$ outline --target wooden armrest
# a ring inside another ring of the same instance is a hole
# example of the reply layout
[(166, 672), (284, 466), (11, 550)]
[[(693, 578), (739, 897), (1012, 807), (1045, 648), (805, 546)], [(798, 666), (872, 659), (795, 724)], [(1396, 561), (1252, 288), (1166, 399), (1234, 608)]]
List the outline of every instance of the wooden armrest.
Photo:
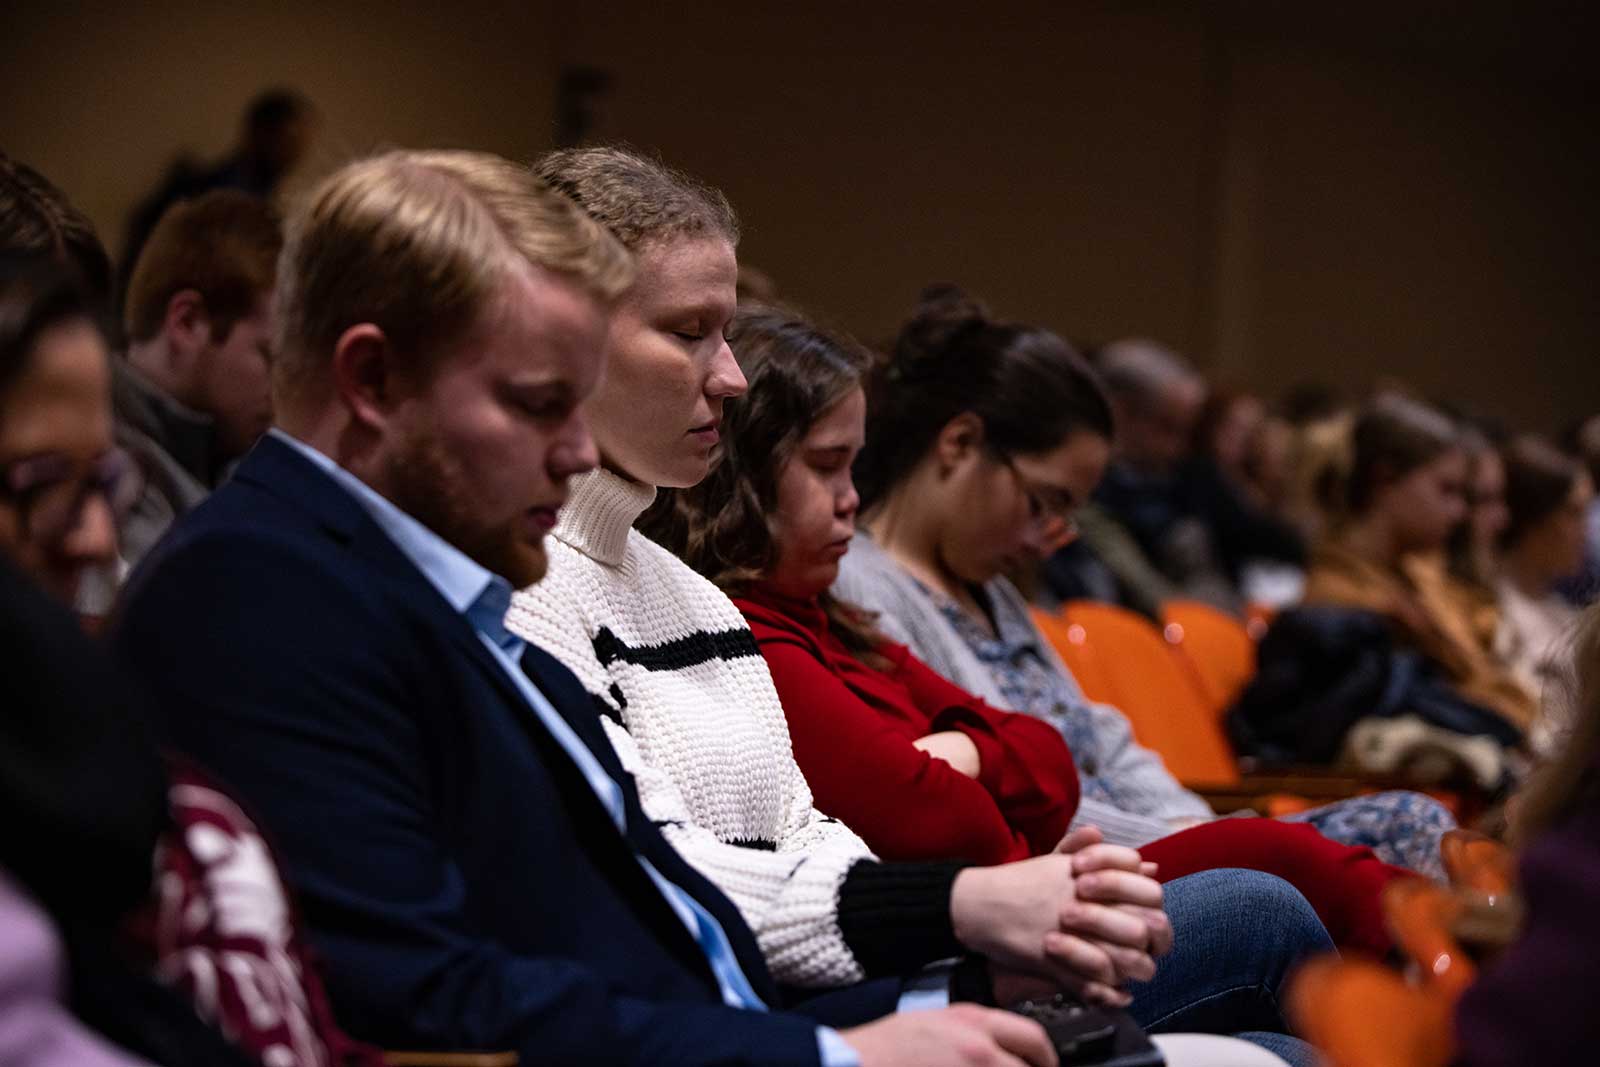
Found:
[(1424, 783), (1399, 775), (1354, 775), (1339, 769), (1299, 765), (1265, 768), (1256, 767), (1250, 760), (1240, 760), (1241, 779), (1231, 782), (1184, 782), (1186, 787), (1199, 794), (1220, 814), (1251, 807), (1260, 810), (1260, 803), (1275, 797), (1296, 797), (1322, 804), (1380, 791), (1405, 790), (1427, 793), (1439, 800), (1461, 820), (1483, 810), (1486, 796), (1476, 787), (1459, 783)]
[(1405, 773), (1391, 774), (1366, 773), (1347, 769), (1314, 765), (1295, 764), (1274, 766), (1263, 765), (1248, 756), (1238, 760), (1239, 771), (1245, 780), (1302, 779), (1312, 782), (1328, 782), (1331, 789), (1335, 783), (1361, 783), (1368, 789), (1385, 790), (1413, 790), (1425, 792), (1446, 792), (1476, 795), (1486, 795), (1484, 790), (1469, 778), (1456, 776), (1443, 780), (1423, 781)]
[(1184, 782), (1185, 787), (1204, 796), (1236, 797), (1267, 796), (1277, 794), (1290, 794), (1335, 799), (1358, 795), (1384, 787), (1369, 780), (1344, 777), (1310, 777), (1293, 774), (1262, 774), (1246, 776), (1235, 782)]
[(383, 1057), (387, 1067), (517, 1067), (519, 1060), (518, 1053), (509, 1051), (495, 1052), (438, 1052), (416, 1051), (384, 1051)]

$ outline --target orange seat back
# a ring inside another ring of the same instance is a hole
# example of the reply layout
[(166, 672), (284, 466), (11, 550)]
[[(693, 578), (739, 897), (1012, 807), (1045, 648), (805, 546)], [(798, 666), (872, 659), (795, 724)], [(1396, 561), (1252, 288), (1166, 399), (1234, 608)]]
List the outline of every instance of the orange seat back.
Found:
[(1320, 1049), (1332, 1067), (1442, 1067), (1455, 1058), (1453, 1013), (1460, 996), (1475, 979), (1478, 969), (1453, 932), (1469, 905), (1458, 890), (1447, 889), (1419, 877), (1388, 882), (1383, 891), (1383, 911), (1396, 945), (1410, 963), (1406, 977), (1372, 960), (1321, 958), (1304, 965), (1292, 979), (1288, 1000), (1291, 1020), (1300, 1033)]
[(1446, 833), (1440, 841), (1441, 857), (1452, 887), (1492, 898), (1507, 894), (1514, 888), (1516, 857), (1509, 847), (1478, 832), (1457, 828)]
[(1384, 887), (1382, 903), (1386, 922), (1397, 946), (1415, 965), (1423, 985), (1439, 990), (1452, 1004), (1476, 977), (1477, 966), (1457, 940), (1453, 928), (1463, 913), (1465, 905), (1455, 893), (1423, 878), (1403, 878), (1391, 882)]
[(1193, 672), (1213, 713), (1219, 716), (1229, 709), (1254, 676), (1256, 669), (1256, 645), (1244, 623), (1207, 604), (1194, 601), (1171, 601), (1164, 608), (1165, 637), (1178, 655)]
[(1186, 782), (1228, 784), (1240, 779), (1231, 749), (1191, 670), (1179, 659), (1160, 632), (1145, 618), (1115, 605), (1074, 600), (1057, 616), (1036, 612), (1036, 622), (1064, 660), (1088, 699), (1114, 705), (1129, 718), (1137, 741), (1158, 753), (1175, 776)]
[(1377, 963), (1360, 959), (1343, 960), (1329, 956), (1309, 961), (1292, 977), (1288, 999), (1289, 1016), (1297, 1032), (1320, 1049), (1330, 1067), (1445, 1067), (1456, 1054), (1452, 1025), (1453, 1000), (1436, 988), (1409, 986), (1401, 976)]

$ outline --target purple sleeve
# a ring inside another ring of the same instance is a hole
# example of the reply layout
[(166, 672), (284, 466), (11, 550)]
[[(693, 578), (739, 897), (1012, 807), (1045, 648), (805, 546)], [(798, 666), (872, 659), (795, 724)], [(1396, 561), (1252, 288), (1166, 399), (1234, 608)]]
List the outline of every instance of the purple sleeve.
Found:
[(1576, 1062), (1600, 1051), (1600, 1012), (1594, 1011), (1594, 990), (1600, 986), (1600, 913), (1594, 897), (1600, 882), (1600, 808), (1593, 804), (1539, 839), (1526, 851), (1521, 868), (1521, 887), (1528, 909), (1523, 935), (1469, 989), (1457, 1007), (1456, 1030), (1460, 1045), (1459, 1067), (1485, 1067), (1518, 1064)]
[(46, 914), (0, 871), (0, 976), (0, 1063), (22, 1067), (142, 1067), (142, 1061), (108, 1043), (73, 1017), (62, 1002), (61, 993), (65, 977), (62, 945)]

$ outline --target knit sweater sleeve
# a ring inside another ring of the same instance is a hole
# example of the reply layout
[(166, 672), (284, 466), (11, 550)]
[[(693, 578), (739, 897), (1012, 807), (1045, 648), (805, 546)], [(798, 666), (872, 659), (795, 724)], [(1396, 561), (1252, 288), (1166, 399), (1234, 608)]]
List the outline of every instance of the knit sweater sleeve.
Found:
[(1079, 800), (1079, 781), (1072, 757), (1059, 732), (1046, 722), (1025, 714), (997, 709), (951, 683), (906, 651), (895, 676), (904, 684), (912, 700), (932, 717), (932, 730), (957, 730), (972, 739), (984, 758), (980, 778), (1011, 826), (1026, 838), (1033, 856), (1053, 850), (1066, 830)]
[(634, 673), (625, 692), (617, 681), (618, 659), (606, 665), (597, 654), (591, 612), (602, 591), (584, 587), (589, 560), (561, 558), (539, 585), (516, 595), (507, 626), (558, 658), (574, 672), (597, 702), (608, 737), (625, 769), (633, 776), (642, 808), (670, 843), (734, 902), (753, 931), (771, 972), (781, 984), (805, 988), (834, 987), (877, 976), (910, 974), (925, 964), (961, 953), (950, 924), (949, 895), (959, 864), (881, 865), (857, 835), (841, 823), (818, 812), (784, 735), (784, 765), (793, 771), (781, 785), (781, 806), (771, 840), (726, 840), (714, 830), (708, 808), (719, 799), (703, 780), (690, 790), (683, 778), (698, 761), (693, 752), (648, 751), (634, 735), (638, 716), (661, 712), (645, 708), (650, 671)]

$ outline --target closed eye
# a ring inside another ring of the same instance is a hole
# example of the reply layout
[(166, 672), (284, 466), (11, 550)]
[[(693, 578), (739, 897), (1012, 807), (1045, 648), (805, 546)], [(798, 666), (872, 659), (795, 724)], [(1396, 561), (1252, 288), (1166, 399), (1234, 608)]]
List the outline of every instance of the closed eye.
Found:
[(505, 401), (513, 408), (528, 417), (542, 421), (558, 421), (567, 418), (576, 406), (576, 400), (571, 389), (563, 384), (557, 384), (527, 389), (508, 386), (503, 393)]
[(835, 447), (812, 450), (807, 453), (807, 462), (817, 473), (832, 474), (849, 468), (853, 461), (857, 448), (847, 445), (835, 446)]

